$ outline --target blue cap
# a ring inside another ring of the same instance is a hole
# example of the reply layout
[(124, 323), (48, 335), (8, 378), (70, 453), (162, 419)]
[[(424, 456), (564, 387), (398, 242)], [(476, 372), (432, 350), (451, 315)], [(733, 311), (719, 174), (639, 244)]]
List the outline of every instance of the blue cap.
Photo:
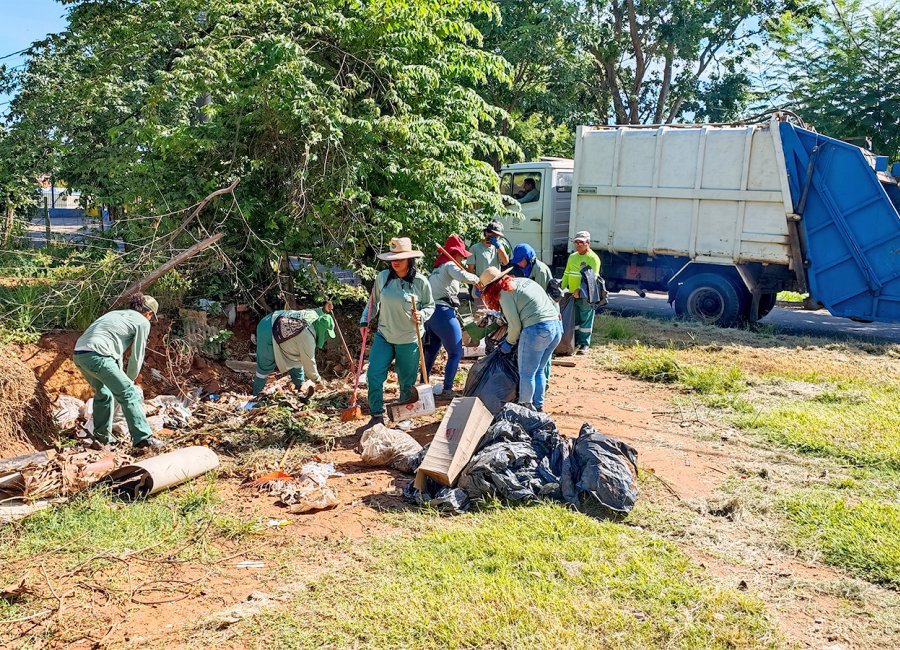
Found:
[(515, 246), (510, 260), (510, 264), (516, 265), (524, 260), (530, 262), (537, 256), (533, 248), (533, 247), (525, 243), (520, 243)]

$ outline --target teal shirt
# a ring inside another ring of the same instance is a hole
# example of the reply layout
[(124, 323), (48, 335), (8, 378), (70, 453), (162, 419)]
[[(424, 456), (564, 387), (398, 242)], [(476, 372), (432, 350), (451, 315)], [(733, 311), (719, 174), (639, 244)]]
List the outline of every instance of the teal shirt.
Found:
[(461, 287), (461, 283), (465, 283), (475, 285), (478, 281), (478, 276), (461, 270), (452, 262), (447, 262), (434, 269), (428, 278), (429, 283), (431, 286), (433, 296), (436, 303), (440, 303), (447, 306), (451, 306), (447, 299), (451, 296), (455, 297), (460, 291)]
[(552, 273), (549, 267), (540, 260), (535, 260), (529, 278), (540, 286), (546, 292), (547, 288), (552, 277)]
[(499, 256), (498, 249), (492, 246), (486, 245), (482, 242), (478, 242), (470, 247), (471, 256), (467, 260), (467, 264), (474, 264), (475, 268), (475, 275), (479, 276), (490, 267), (501, 268), (501, 262)]
[(435, 306), (431, 286), (427, 278), (422, 274), (417, 272), (411, 284), (397, 277), (387, 284), (390, 270), (383, 270), (376, 278), (372, 303), (372, 312), (370, 316), (368, 305), (364, 311), (360, 320), (360, 325), (365, 325), (377, 314), (379, 318), (378, 331), (388, 343), (399, 345), (417, 343), (416, 329), (411, 320), (412, 298), (415, 298), (416, 308), (421, 314), (420, 335), (424, 335), (425, 323), (433, 314)]
[(131, 309), (110, 311), (93, 322), (75, 343), (75, 351), (92, 351), (100, 355), (116, 359), (120, 367), (126, 350), (131, 346), (131, 353), (126, 373), (130, 379), (135, 380), (142, 367), (146, 349), (146, 345), (150, 330), (150, 322), (140, 313)]
[(573, 252), (569, 257), (565, 269), (562, 282), (563, 289), (567, 289), (570, 293), (581, 288), (581, 264), (586, 263), (599, 277), (600, 273), (601, 261), (598, 255), (592, 250), (588, 250), (587, 254), (583, 255)]
[(507, 340), (511, 345), (517, 342), (522, 329), (541, 322), (559, 320), (559, 312), (556, 304), (537, 283), (529, 279), (523, 278), (514, 278), (514, 291), (501, 291), (499, 299), (501, 309), (508, 324)]

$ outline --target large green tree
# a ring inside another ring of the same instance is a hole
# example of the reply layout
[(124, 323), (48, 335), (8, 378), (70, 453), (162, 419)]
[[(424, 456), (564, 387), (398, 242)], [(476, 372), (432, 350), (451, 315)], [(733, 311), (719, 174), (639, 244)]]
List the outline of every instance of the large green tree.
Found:
[(599, 121), (629, 124), (674, 122), (690, 111), (697, 120), (727, 120), (738, 116), (749, 98), (749, 80), (744, 71), (746, 60), (787, 17), (802, 22), (817, 11), (821, 0), (584, 0), (582, 20), (587, 26), (585, 47), (590, 52), (601, 99), (598, 103), (602, 111)]
[[(506, 77), (504, 59), (481, 49), (481, 35), (471, 20), (496, 20), (498, 7), (486, 0), (134, 0), (62, 0), (68, 7), (68, 29), (33, 46), (24, 67), (6, 78), (18, 93), (11, 105), (9, 128), (20, 140), (48, 153), (33, 173), (48, 172), (100, 203), (126, 207), (131, 214), (156, 214), (197, 201), (211, 190), (239, 178), (238, 204), (253, 233), (248, 248), (269, 244), (346, 263), (358, 262), (394, 235), (406, 232), (425, 247), (454, 230), (465, 228), (477, 210), (499, 209), (495, 175), (486, 160), (516, 149), (511, 141), (497, 134), (506, 114), (483, 99), (474, 88)], [(159, 235), (175, 227), (182, 216), (159, 220), (125, 220), (119, 227), (130, 239), (144, 241), (152, 227)], [(232, 251), (246, 250), (248, 243), (243, 221), (235, 216), (227, 221)]]
[(835, 0), (833, 5), (816, 20), (810, 29), (798, 29), (784, 32), (779, 53), (784, 65), (781, 77), (786, 83), (774, 87), (772, 94), (786, 102), (821, 132), (839, 138), (870, 138), (875, 151), (900, 158), (900, 4), (896, 0), (882, 4), (862, 3), (858, 0)]

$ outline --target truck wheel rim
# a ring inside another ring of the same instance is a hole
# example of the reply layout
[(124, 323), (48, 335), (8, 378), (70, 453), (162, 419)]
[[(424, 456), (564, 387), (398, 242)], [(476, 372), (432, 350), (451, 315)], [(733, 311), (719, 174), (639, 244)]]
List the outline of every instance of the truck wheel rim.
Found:
[(714, 289), (707, 287), (701, 287), (691, 293), (688, 300), (688, 310), (692, 317), (710, 323), (718, 321), (724, 313), (725, 309), (725, 301), (720, 293)]

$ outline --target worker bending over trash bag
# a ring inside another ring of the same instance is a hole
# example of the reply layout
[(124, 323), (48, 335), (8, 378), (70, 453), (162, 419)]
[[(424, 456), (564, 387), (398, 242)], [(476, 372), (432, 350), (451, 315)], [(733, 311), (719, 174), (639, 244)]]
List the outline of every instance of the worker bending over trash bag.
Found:
[[(526, 243), (520, 243), (514, 247), (510, 263), (513, 267), (513, 275), (530, 279), (535, 282), (549, 295), (554, 288), (550, 285), (553, 280), (550, 268), (536, 257), (536, 253), (532, 246)], [(557, 297), (551, 296), (555, 301), (561, 298), (561, 291)], [(560, 287), (556, 286), (557, 292)]]
[(505, 353), (511, 352), (514, 345), (518, 344), (519, 392), (518, 400), (520, 404), (534, 410), (542, 411), (547, 380), (544, 370), (562, 336), (562, 327), (557, 306), (538, 284), (526, 278), (513, 278), (508, 276), (509, 270), (503, 272), (490, 267), (480, 276), (485, 304), (490, 309), (501, 310), (508, 323), (507, 335), (500, 345), (500, 350)]
[[(121, 405), (134, 448), (162, 449), (166, 443), (154, 437), (144, 411), (143, 398), (135, 382), (142, 368), (151, 322), (158, 312), (158, 302), (152, 297), (137, 293), (131, 296), (128, 309), (111, 311), (103, 315), (93, 322), (75, 343), (73, 361), (95, 392), (93, 404), (94, 440), (104, 445), (113, 443), (112, 432), (113, 411), (116, 402)], [(123, 360), (125, 352), (130, 346), (131, 350), (127, 370), (123, 372)]]
[(434, 313), (426, 324), (428, 339), (424, 349), (426, 372), (430, 375), (436, 358), (442, 346), (446, 349), (448, 358), (445, 370), (443, 384), (434, 387), (434, 394), (451, 399), (457, 396), (453, 390), (453, 386), (463, 352), (461, 325), (457, 313), (461, 283), (475, 285), (478, 281), (478, 276), (461, 269), (463, 260), (472, 254), (466, 250), (463, 240), (455, 233), (447, 239), (443, 249), (453, 257), (453, 260), (442, 252), (435, 261), (434, 269), (428, 278), (435, 303)]
[(400, 402), (410, 401), (419, 368), (419, 354), (417, 336), (424, 334), (424, 325), (431, 317), (435, 308), (431, 286), (426, 276), (417, 271), (415, 259), (423, 257), (423, 253), (413, 249), (410, 238), (392, 238), (388, 252), (379, 254), (377, 258), (390, 263), (390, 268), (379, 273), (375, 280), (370, 301), (360, 319), (361, 336), (365, 337), (370, 320), (378, 314), (378, 328), (373, 340), (369, 356), (368, 379), (368, 400), (371, 417), (365, 429), (384, 422), (383, 390), (391, 363), (394, 361), (400, 387)]
[[(333, 305), (327, 301), (323, 308), (300, 310), (278, 310), (264, 317), (256, 328), (256, 373), (253, 384), (253, 395), (258, 396), (265, 386), (268, 376), (276, 371), (289, 373), (295, 387), (302, 390), (308, 399), (317, 388), (322, 388), (322, 380), (317, 368), (315, 356), (316, 348), (323, 348), (328, 338), (335, 338), (335, 324), (332, 315)], [(311, 383), (303, 389), (307, 378)]]

